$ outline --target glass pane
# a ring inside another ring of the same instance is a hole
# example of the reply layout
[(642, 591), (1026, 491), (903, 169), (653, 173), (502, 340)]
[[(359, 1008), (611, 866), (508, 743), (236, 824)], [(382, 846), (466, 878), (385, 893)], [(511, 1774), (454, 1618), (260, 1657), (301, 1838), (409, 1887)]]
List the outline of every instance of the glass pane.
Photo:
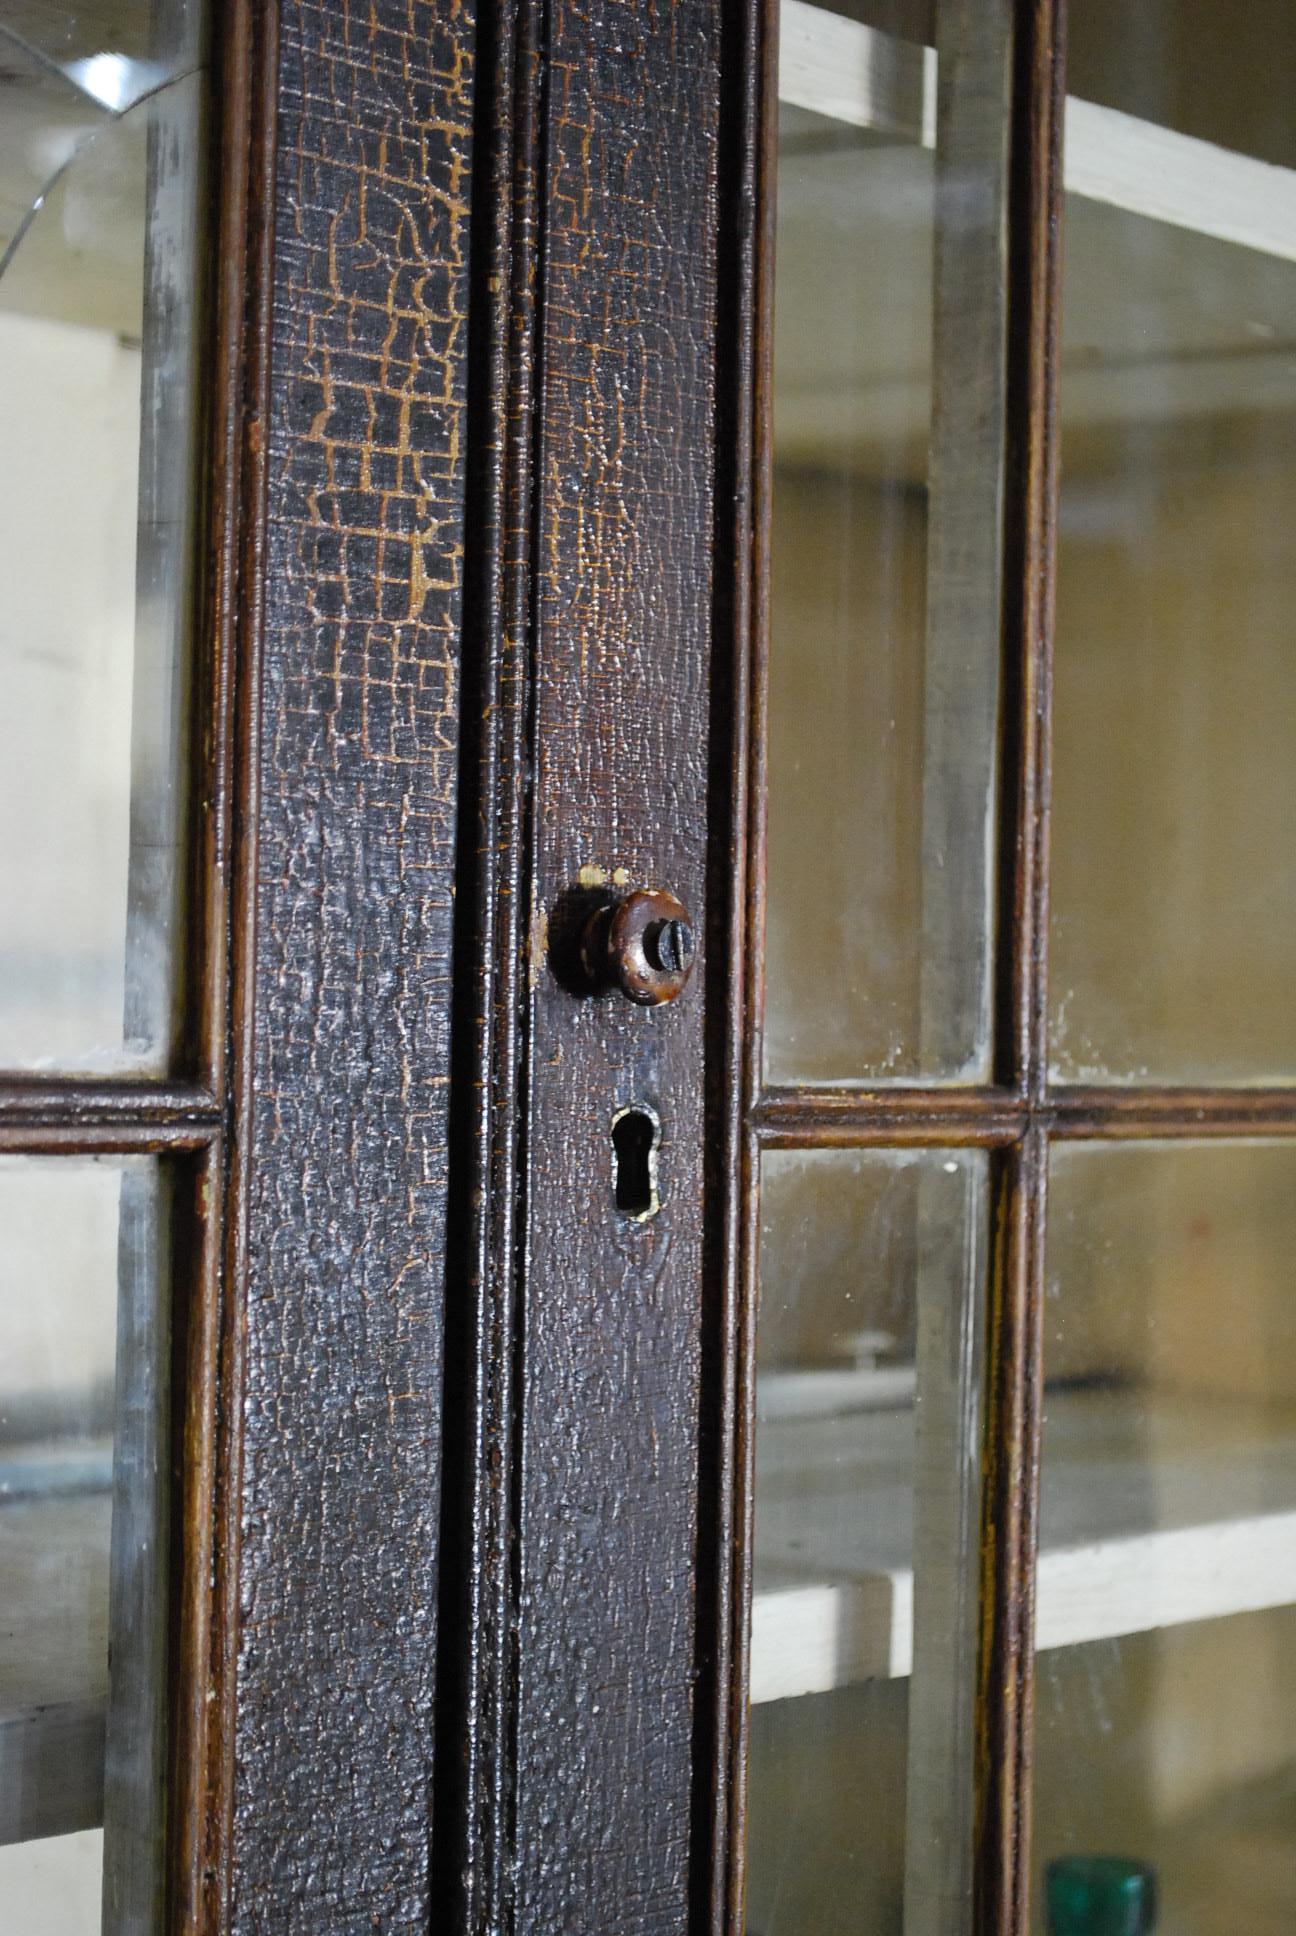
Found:
[(78, 1071), (161, 1070), (172, 1058), (179, 1022), (183, 864), (183, 741), (192, 627), (198, 265), (205, 81), (200, 71), (197, 9), (179, 0), (128, 0), (121, 7), (72, 10), (37, 0), (0, 0), (0, 406), (6, 426), (0, 482), (0, 916), (0, 1067)]
[(970, 1926), (977, 1558), (979, 1541), (986, 1161), (979, 1152), (768, 1152), (763, 1161), (748, 1867), (749, 1936), (957, 1935)]
[[(1052, 1158), (1045, 1347), (1044, 1456), (1037, 1614), (1038, 1665), (1035, 1818), (1037, 1928), (1045, 1929), (1044, 1868), (1050, 1861), (1116, 1857), (1148, 1871), (1161, 1907), (1157, 1929), (1178, 1936), (1286, 1936), (1296, 1923), (1296, 1144), (1064, 1146)], [(1126, 1924), (1056, 1922), (1066, 1933)]]
[(1078, 10), (1071, 87), (1087, 97), (1069, 107), (1062, 402), (1064, 431), (1056, 646), (1051, 995), (1054, 1067), (1060, 1080), (1253, 1081), (1296, 1077), (1296, 849), (1296, 666), (1291, 622), (1296, 585), (1296, 121), (1290, 105), (1296, 65), (1296, 11), (1287, 5), (1224, 10), (1199, 0), (1152, 0), (1134, 9), (1104, 4)]
[(167, 1273), (169, 1209), (161, 1171), (151, 1159), (0, 1159), (0, 1625), (0, 1893), (6, 1929), (84, 1936), (103, 1928), (112, 1936), (151, 1936), (158, 1924), (162, 1824), (163, 1666), (166, 1560)]
[(1000, 419), (1002, 372), (1002, 194), (1006, 64), (999, 7), (981, 8), (967, 47), (940, 45), (941, 89), (934, 50), (796, 0), (783, 0), (781, 42), (775, 313), (774, 482), (769, 695), (765, 1058), (773, 1082), (975, 1080), (988, 1072), (993, 781), (999, 631)]

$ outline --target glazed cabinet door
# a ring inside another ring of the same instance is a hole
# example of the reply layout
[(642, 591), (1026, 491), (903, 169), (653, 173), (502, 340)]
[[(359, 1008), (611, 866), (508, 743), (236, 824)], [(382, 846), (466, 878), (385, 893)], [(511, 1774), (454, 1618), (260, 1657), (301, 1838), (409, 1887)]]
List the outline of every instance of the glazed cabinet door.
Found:
[(660, 9), (266, 0), (0, 8), (0, 328), (6, 404), (0, 1014), (0, 1565), (3, 1569), (0, 1894), (23, 1930), (131, 1932), (682, 1929), (693, 1912), (713, 1751), (702, 1746), (715, 1535), (701, 1508), (704, 1358), (722, 1335), (704, 1289), (711, 900), (712, 718), (734, 719), (713, 678), (721, 216), (738, 233), (721, 158), (723, 16), (709, 0)]
[(1189, 0), (1147, 6), (782, 4), (772, 28), (764, 277), (758, 274), (757, 513), (747, 961), (737, 1524), (749, 1530), (751, 1630), (735, 1678), (731, 1925), (756, 1936), (987, 1931), (1073, 1936), (1287, 1928), (1294, 1908), (1288, 1641), (1293, 1602), (1289, 1212), (1296, 1091), (1291, 1039), (1293, 674), (1288, 518), (1296, 193), (1289, 82), (1296, 46), (1288, 10), (1261, 7), (1242, 24)]
[(157, 0), (6, 0), (0, 11), (0, 381), (4, 404), (0, 685), (0, 1922), (25, 1936), (425, 1928), (430, 1906), (452, 924), (462, 574), (473, 20), (441, 9)]
[(186, 1367), (199, 1353), (201, 1282), (211, 1261), (200, 1234), (220, 1169), (214, 947), (223, 920), (215, 880), (190, 873), (217, 758), (196, 725), (211, 715), (209, 663), (193, 636), (203, 498), (199, 363), (208, 340), (212, 298), (203, 260), (213, 79), (209, 9), (188, 0), (88, 9), (37, 3), (0, 6), (0, 389), (5, 427), (0, 488), (0, 1541), (0, 1919), (17, 1932), (158, 1931), (185, 1834), (168, 1807), (168, 1768), (184, 1755), (185, 1723), (167, 1688), (194, 1685), (193, 1624), (171, 1600), (181, 1514), (196, 1501), (202, 1398), (185, 1418)]

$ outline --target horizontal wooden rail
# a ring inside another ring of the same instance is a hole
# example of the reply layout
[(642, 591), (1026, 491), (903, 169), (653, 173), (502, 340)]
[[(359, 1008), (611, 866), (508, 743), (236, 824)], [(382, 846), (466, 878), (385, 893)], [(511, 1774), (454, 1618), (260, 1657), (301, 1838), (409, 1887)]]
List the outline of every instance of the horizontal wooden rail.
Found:
[(1019, 1140), (1033, 1124), (1053, 1140), (1229, 1139), (1296, 1136), (1296, 1087), (1054, 1087), (1035, 1105), (1005, 1088), (845, 1085), (767, 1089), (755, 1105), (752, 1121), (762, 1147), (961, 1146), (1002, 1147)]
[(13, 1076), (0, 1079), (0, 1152), (23, 1153), (180, 1152), (202, 1148), (214, 1141), (221, 1131), (222, 1114), (215, 1097), (204, 1086), (133, 1081), (120, 1084), (79, 1080), (28, 1080)]

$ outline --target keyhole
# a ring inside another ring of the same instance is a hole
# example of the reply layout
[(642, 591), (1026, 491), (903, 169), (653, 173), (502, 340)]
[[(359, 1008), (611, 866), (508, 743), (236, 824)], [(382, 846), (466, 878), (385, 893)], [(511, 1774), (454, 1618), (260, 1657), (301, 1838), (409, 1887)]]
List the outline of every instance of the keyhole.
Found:
[(621, 1109), (613, 1119), (612, 1134), (614, 1157), (614, 1191), (616, 1207), (621, 1213), (638, 1221), (644, 1221), (656, 1214), (660, 1206), (657, 1188), (657, 1152), (660, 1140), (660, 1124), (654, 1112), (641, 1105)]

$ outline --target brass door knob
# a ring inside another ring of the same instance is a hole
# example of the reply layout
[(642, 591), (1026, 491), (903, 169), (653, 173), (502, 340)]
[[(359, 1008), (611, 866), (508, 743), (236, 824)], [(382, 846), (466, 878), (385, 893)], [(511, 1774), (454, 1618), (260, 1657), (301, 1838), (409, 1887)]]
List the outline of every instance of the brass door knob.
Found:
[(696, 957), (696, 937), (686, 908), (671, 892), (659, 889), (641, 889), (598, 909), (587, 921), (581, 935), (580, 958), (590, 985), (596, 988), (616, 987), (629, 1001), (642, 1006), (656, 1006), (675, 1000), (687, 983)]

